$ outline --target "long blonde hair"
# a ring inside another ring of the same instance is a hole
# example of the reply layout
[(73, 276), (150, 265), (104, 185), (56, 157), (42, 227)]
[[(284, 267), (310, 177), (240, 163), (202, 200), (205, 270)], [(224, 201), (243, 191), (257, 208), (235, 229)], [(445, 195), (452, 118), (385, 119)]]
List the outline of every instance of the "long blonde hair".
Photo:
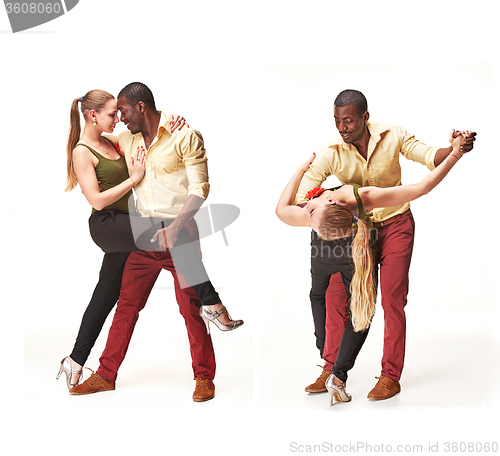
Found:
[(78, 103), (81, 102), (81, 111), (85, 120), (87, 120), (89, 111), (94, 109), (97, 113), (102, 110), (107, 101), (114, 98), (114, 96), (105, 91), (96, 89), (90, 91), (83, 97), (74, 99), (71, 105), (70, 116), (70, 127), (67, 145), (67, 175), (65, 191), (70, 191), (74, 189), (78, 183), (73, 164), (73, 150), (80, 139), (81, 130), (80, 119), (80, 115), (78, 109)]
[[(375, 311), (377, 286), (374, 263), (370, 247), (370, 232), (364, 220), (359, 219), (357, 223), (357, 231), (352, 243), (352, 256), (355, 270), (350, 286), (351, 296), (350, 305), (353, 327), (356, 332), (369, 328)], [(324, 240), (332, 240), (347, 236), (351, 233), (354, 213), (348, 205), (336, 204), (327, 207), (320, 225), (318, 236)]]

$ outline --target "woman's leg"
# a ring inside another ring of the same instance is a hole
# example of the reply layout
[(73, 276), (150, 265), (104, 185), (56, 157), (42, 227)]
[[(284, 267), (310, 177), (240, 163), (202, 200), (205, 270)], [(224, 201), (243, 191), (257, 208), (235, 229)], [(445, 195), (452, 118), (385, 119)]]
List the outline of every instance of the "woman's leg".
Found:
[(108, 253), (104, 255), (102, 266), (99, 275), (99, 280), (89, 303), (83, 317), (73, 350), (70, 356), (72, 360), (81, 366), (84, 365), (108, 315), (116, 303), (119, 297), (122, 279), (122, 275), (125, 263), (129, 254), (128, 252), (121, 252), (119, 253)]
[(369, 329), (363, 331), (357, 332), (354, 331), (352, 323), (352, 318), (350, 317), (342, 337), (337, 358), (333, 367), (332, 368), (332, 372), (337, 378), (343, 382), (346, 382), (348, 377), (348, 372), (354, 365), (356, 359), (367, 337)]
[(156, 250), (158, 247), (158, 243), (151, 244), (150, 240), (156, 231), (160, 226), (160, 221), (155, 225), (155, 219), (130, 215), (124, 212), (113, 210), (95, 211), (89, 219), (89, 225), (91, 236), (94, 242), (106, 253), (123, 252), (129, 252), (141, 250)]
[[(351, 255), (351, 246), (352, 238), (343, 238), (332, 241), (324, 241), (312, 230), (311, 237), (311, 272), (313, 279), (313, 286), (310, 293), (313, 316), (315, 323), (315, 333), (318, 334), (316, 343), (323, 359), (325, 359), (325, 354), (329, 354), (328, 370), (332, 366), (336, 356), (338, 345), (333, 344), (334, 339), (339, 341), (346, 324), (345, 309), (349, 299), (345, 296), (344, 286), (337, 273), (343, 271), (351, 271), (353, 267)], [(327, 334), (325, 329), (327, 322), (331, 323), (335, 319), (336, 325), (330, 325), (330, 332), (337, 328), (337, 334)], [(327, 298), (326, 292), (332, 287), (332, 291)], [(326, 309), (327, 299), (330, 310)], [(330, 342), (325, 348), (325, 340)], [(327, 347), (327, 353), (324, 352)]]
[(208, 306), (219, 304), (221, 301), (218, 294), (210, 281), (201, 258), (198, 238), (194, 239), (186, 227), (180, 231), (176, 245), (170, 249), (170, 253), (175, 266), (178, 272), (179, 281), (182, 288), (192, 287), (195, 291), (203, 305)]
[(351, 295), (350, 286), (354, 272), (354, 269), (341, 271), (341, 275), (345, 290), (345, 292), (349, 298), (347, 311), (349, 316), (347, 324), (343, 333), (335, 363), (332, 368), (332, 372), (337, 378), (343, 382), (347, 382), (348, 372), (354, 365), (357, 357), (365, 341), (369, 331), (369, 328), (363, 331), (354, 331), (352, 320), (352, 315), (349, 307)]
[[(164, 220), (146, 217), (141, 217), (118, 211), (107, 210), (94, 212), (89, 220), (89, 224), (91, 235), (95, 243), (105, 252), (156, 251), (159, 247), (158, 242), (150, 243), (151, 239), (158, 229), (168, 226), (174, 220)], [(183, 228), (180, 233), (175, 248), (169, 249), (175, 265), (181, 275), (186, 280), (180, 282), (183, 288), (193, 287), (203, 305), (209, 306), (219, 304), (221, 301), (207, 274), (201, 259), (201, 251), (199, 245), (199, 240), (196, 235), (195, 222), (191, 221), (188, 227)]]
[(325, 294), (328, 288), (330, 279), (330, 275), (321, 275), (312, 273), (312, 283), (310, 293), (311, 308), (313, 317), (314, 327), (314, 332), (316, 339), (316, 346), (320, 352), (320, 357), (323, 358), (323, 354), (326, 334), (325, 332), (326, 322), (326, 317)]
[[(203, 319), (208, 322), (210, 321), (215, 324), (222, 330), (228, 330), (235, 329), (243, 324), (243, 320), (232, 320), (225, 307), (222, 303), (219, 296), (209, 279), (201, 258), (201, 251), (199, 241), (199, 237), (196, 222), (192, 219), (180, 232), (175, 246), (169, 250), (176, 269), (180, 284), (181, 289), (192, 287), (199, 299), (203, 307), (200, 312)], [(224, 328), (219, 325), (222, 324)]]

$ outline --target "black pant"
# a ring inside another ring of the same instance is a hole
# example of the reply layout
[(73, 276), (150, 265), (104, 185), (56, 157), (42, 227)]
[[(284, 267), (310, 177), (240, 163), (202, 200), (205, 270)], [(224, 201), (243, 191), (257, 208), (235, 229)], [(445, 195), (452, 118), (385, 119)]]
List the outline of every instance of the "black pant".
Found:
[[(354, 272), (351, 246), (353, 237), (346, 237), (331, 241), (325, 241), (319, 238), (316, 232), (312, 231), (311, 236), (311, 266), (312, 284), (310, 294), (311, 305), (315, 329), (316, 345), (322, 358), (325, 339), (326, 313), (326, 304), (325, 295), (327, 291), (331, 275), (340, 272), (349, 301), (351, 297), (350, 286)], [(368, 329), (356, 333), (353, 328), (350, 308), (348, 308), (348, 321), (343, 334), (336, 361), (332, 369), (333, 374), (342, 381), (347, 381), (347, 373), (354, 365), (356, 358), (364, 343), (368, 334)], [(370, 244), (374, 243), (374, 234)]]
[[(113, 210), (94, 211), (89, 220), (89, 224), (91, 236), (94, 241), (105, 253), (99, 276), (98, 282), (83, 317), (73, 350), (70, 356), (77, 364), (84, 365), (98, 337), (106, 319), (119, 298), (123, 270), (130, 251), (147, 250), (155, 250), (159, 247), (157, 242), (153, 244), (149, 241), (155, 233), (162, 225), (167, 226), (172, 220), (152, 220), (148, 218), (133, 217), (131, 224), (131, 216), (124, 212)], [(181, 275), (180, 280), (182, 284), (182, 276), (186, 281), (185, 286), (191, 286), (198, 296), (203, 305), (213, 305), (221, 302), (217, 293), (210, 281), (201, 260), (201, 252), (186, 228), (182, 228), (177, 243), (170, 251), (174, 263)]]

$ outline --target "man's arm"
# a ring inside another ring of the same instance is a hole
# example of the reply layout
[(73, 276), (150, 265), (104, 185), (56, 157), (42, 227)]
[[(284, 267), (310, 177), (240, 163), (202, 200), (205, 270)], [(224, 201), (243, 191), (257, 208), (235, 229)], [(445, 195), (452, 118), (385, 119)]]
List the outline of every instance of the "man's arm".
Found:
[(180, 232), (189, 221), (193, 218), (208, 196), (209, 190), (207, 161), (203, 138), (197, 130), (191, 130), (182, 141), (180, 145), (181, 147), (182, 159), (185, 165), (188, 179), (188, 196), (180, 212), (174, 221), (167, 227), (157, 231), (152, 240), (152, 242), (159, 240), (159, 244), (162, 249), (171, 248), (175, 245)]
[[(460, 148), (460, 153), (465, 153), (470, 152), (473, 148), (473, 143), (477, 134), (476, 132), (470, 132), (465, 138), (463, 143)], [(452, 147), (451, 146), (447, 148), (442, 148), (437, 150), (434, 159), (434, 164), (436, 167), (439, 166), (452, 151)], [(456, 138), (461, 132), (453, 130), (453, 137)]]
[(322, 147), (316, 154), (314, 161), (304, 174), (301, 180), (296, 193), (294, 201), (294, 205), (298, 205), (306, 201), (306, 194), (311, 190), (322, 185), (323, 182), (332, 174), (330, 161), (326, 154), (326, 149)]
[[(428, 169), (432, 171), (436, 167), (443, 162), (446, 157), (451, 153), (452, 149), (451, 147), (441, 148), (431, 147), (419, 141), (402, 127), (398, 125), (397, 128), (401, 143), (401, 147), (400, 151), (404, 157), (422, 164), (426, 165)], [(465, 139), (460, 151), (462, 154), (472, 150), (476, 134), (475, 132), (469, 132)], [(454, 139), (461, 134), (461, 132), (453, 130)]]
[(152, 243), (159, 239), (159, 245), (161, 249), (172, 248), (176, 243), (179, 233), (185, 226), (195, 215), (206, 199), (193, 195), (189, 195), (181, 211), (173, 222), (167, 227), (157, 231), (151, 240)]

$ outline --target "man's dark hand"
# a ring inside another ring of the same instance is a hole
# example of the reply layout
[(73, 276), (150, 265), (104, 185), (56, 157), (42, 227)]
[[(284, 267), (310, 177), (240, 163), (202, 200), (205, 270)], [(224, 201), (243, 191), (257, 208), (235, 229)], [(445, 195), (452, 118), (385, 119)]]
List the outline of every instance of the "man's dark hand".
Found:
[[(464, 153), (470, 152), (473, 148), (474, 142), (476, 138), (475, 138), (477, 134), (476, 132), (470, 132), (465, 138), (464, 142), (463, 143), (460, 148), (460, 151)], [(459, 131), (455, 131), (454, 133), (454, 137), (456, 137), (462, 133)]]

